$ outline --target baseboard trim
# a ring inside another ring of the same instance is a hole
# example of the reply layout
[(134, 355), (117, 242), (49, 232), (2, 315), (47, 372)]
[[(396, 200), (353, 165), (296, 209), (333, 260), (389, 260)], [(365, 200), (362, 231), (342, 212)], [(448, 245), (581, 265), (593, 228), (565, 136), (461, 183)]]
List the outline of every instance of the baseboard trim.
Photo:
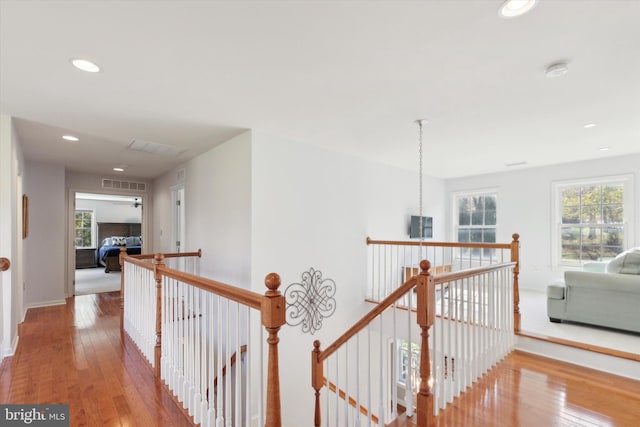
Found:
[(593, 369), (628, 378), (635, 380), (640, 381), (640, 363), (634, 360), (619, 357), (559, 343), (523, 335), (518, 335), (515, 349), (526, 352), (587, 367)]
[(548, 342), (566, 346), (579, 349), (611, 356), (638, 362), (640, 362), (640, 354), (632, 353), (594, 345), (575, 341), (528, 332), (520, 332), (518, 335), (529, 338)]
[[(38, 303), (31, 304), (27, 305), (27, 311), (32, 308), (38, 308), (45, 307), (62, 305), (66, 304), (66, 300), (62, 299), (64, 300), (55, 300)], [(26, 318), (26, 314), (25, 312), (25, 316)]]

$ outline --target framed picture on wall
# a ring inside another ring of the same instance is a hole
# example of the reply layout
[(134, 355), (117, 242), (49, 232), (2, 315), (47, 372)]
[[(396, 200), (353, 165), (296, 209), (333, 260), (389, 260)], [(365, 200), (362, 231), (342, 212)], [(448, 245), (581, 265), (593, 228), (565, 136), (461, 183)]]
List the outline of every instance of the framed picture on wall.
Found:
[(28, 196), (24, 195), (23, 194), (22, 203), (22, 235), (23, 239), (28, 238), (29, 220), (29, 216), (28, 212), (29, 208), (29, 203)]

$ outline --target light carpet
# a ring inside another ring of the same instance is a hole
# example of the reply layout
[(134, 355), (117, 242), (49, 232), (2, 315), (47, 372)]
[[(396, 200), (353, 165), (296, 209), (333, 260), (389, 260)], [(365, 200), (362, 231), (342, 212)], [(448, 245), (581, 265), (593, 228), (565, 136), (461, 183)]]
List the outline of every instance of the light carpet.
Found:
[(520, 289), (521, 331), (530, 332), (540, 335), (569, 340), (631, 353), (640, 354), (640, 334), (636, 333), (577, 323), (553, 323), (549, 321), (546, 311), (546, 293)]
[(85, 295), (106, 292), (119, 291), (121, 278), (120, 272), (114, 271), (107, 273), (104, 272), (104, 268), (86, 268), (84, 269), (77, 269), (75, 272), (75, 295)]

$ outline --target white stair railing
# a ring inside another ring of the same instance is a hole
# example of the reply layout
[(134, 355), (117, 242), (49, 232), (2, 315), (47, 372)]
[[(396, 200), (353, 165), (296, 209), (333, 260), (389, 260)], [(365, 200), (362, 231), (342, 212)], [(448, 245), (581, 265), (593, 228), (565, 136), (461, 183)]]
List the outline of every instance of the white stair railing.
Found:
[[(235, 301), (171, 278), (165, 277), (163, 281), (162, 320), (163, 340), (161, 360), (161, 377), (194, 419), (195, 423), (205, 426), (228, 425), (249, 426), (252, 413), (257, 413), (250, 386), (251, 368), (248, 363), (252, 356), (251, 331), (259, 331), (260, 313)], [(260, 361), (257, 365), (259, 371), (257, 377), (263, 375), (263, 354), (257, 353)], [(265, 420), (259, 419), (261, 425)]]
[[(157, 323), (158, 285), (153, 264), (155, 255), (139, 255), (127, 256), (126, 249), (122, 246), (120, 260), (122, 274), (121, 295), (121, 304), (123, 311), (123, 327), (132, 340), (152, 366), (156, 367), (155, 349), (157, 345)], [(199, 270), (201, 251), (194, 252), (162, 254), (162, 263), (170, 262), (174, 267), (179, 267), (179, 271), (197, 274)]]
[[(122, 273), (126, 280), (123, 297), (124, 304), (123, 321), (123, 327), (126, 332), (152, 366), (155, 367), (154, 349), (156, 342), (156, 283), (153, 270), (148, 266), (128, 262), (123, 265)], [(148, 264), (141, 260), (140, 264)]]
[(428, 401), (433, 417), (449, 403), (511, 351), (514, 343), (513, 288), (513, 270), (516, 264), (509, 262), (433, 276), (427, 274), (429, 263), (423, 261), (422, 274), (412, 277), (377, 305), (362, 319), (324, 350), (320, 350), (320, 343), (315, 341), (312, 359), (312, 383), (316, 392), (315, 426), (385, 426), (398, 417), (398, 405), (403, 406), (407, 417), (418, 416), (417, 424), (426, 426), (428, 417), (425, 406)]
[[(408, 415), (412, 415), (415, 404), (412, 400), (413, 392), (417, 387), (417, 377), (410, 366), (400, 370), (398, 343), (420, 337), (420, 329), (415, 310), (408, 310), (402, 306), (406, 300), (410, 306), (415, 298), (414, 292), (417, 282), (416, 277), (411, 277), (333, 343), (321, 350), (319, 341), (315, 341), (312, 359), (312, 382), (316, 395), (315, 426), (384, 426), (398, 417), (398, 404), (406, 406)], [(400, 393), (396, 389), (401, 379), (403, 383), (404, 391)]]
[[(166, 267), (163, 254), (156, 254), (152, 264), (148, 255), (136, 257), (123, 256), (123, 277), (124, 300), (123, 327), (155, 369), (156, 374), (193, 418), (196, 424), (213, 427), (256, 425), (275, 427), (281, 425), (278, 355), (278, 331), (285, 322), (285, 301), (279, 290), (280, 280), (277, 274), (271, 273), (264, 280), (268, 289), (264, 295)], [(185, 262), (177, 264), (184, 268), (192, 268)]]
[(448, 273), (434, 278), (435, 290), (435, 325), (431, 328), (430, 341), (432, 376), (432, 391), (435, 399), (434, 412), (436, 416), (439, 410), (443, 409), (512, 350), (515, 338), (513, 304), (513, 269), (516, 263), (504, 263), (497, 265), (471, 269), (466, 272)]
[[(366, 239), (368, 249), (367, 294), (367, 299), (372, 302), (377, 302), (381, 301), (409, 278), (419, 273), (418, 263), (425, 258), (431, 262), (431, 274), (435, 277), (447, 273), (511, 262), (517, 263), (513, 270), (514, 329), (517, 333), (520, 329), (519, 296), (518, 288), (519, 262), (519, 234), (512, 235), (513, 240), (509, 243), (467, 243), (423, 241), (393, 241)], [(407, 308), (409, 302), (405, 299), (399, 303)]]
[(428, 259), (432, 266), (431, 274), (435, 276), (445, 273), (513, 261), (512, 254), (514, 245), (518, 245), (518, 235), (514, 234), (512, 243), (467, 243), (422, 241), (392, 241), (365, 239), (368, 247), (368, 286), (367, 297), (374, 301), (380, 301), (412, 275), (417, 275), (419, 271), (418, 263), (422, 260)]

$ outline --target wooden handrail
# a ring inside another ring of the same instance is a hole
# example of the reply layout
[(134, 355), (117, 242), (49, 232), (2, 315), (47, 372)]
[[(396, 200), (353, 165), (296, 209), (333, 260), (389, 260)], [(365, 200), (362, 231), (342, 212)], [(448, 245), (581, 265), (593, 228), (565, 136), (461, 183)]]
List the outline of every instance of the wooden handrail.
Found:
[[(230, 367), (232, 367), (235, 365), (237, 358), (237, 352), (235, 352), (231, 355), (230, 360)], [(247, 345), (242, 345), (240, 348), (240, 354), (246, 353), (247, 349)], [(222, 374), (223, 378), (226, 374), (226, 370), (227, 366), (225, 363), (222, 368)], [(214, 379), (213, 384), (214, 388), (216, 388), (217, 387), (218, 379), (217, 375)], [(207, 392), (208, 394), (208, 390), (207, 388)]]
[[(202, 258), (202, 250), (198, 248), (198, 251), (192, 252), (185, 252), (167, 253), (163, 253), (164, 258), (168, 258), (191, 257), (197, 257)], [(139, 259), (153, 259), (156, 254), (139, 254), (135, 255), (128, 255), (129, 257)], [(122, 247), (121, 250), (122, 252)]]
[[(329, 390), (335, 393), (338, 393), (338, 395), (341, 399), (346, 401), (348, 397), (348, 404), (352, 407), (358, 409), (356, 400), (351, 396), (347, 396), (346, 392), (342, 389), (338, 389), (336, 385), (329, 381), (328, 386)], [(369, 416), (369, 411), (366, 407), (361, 404), (359, 407), (359, 412), (363, 415), (367, 417)], [(376, 426), (380, 419), (375, 414), (371, 413), (371, 420)], [(324, 378), (324, 385), (327, 385), (327, 380), (328, 379)]]
[(389, 308), (400, 298), (411, 290), (416, 285), (417, 279), (415, 275), (409, 279), (402, 285), (379, 303), (362, 318), (357, 322), (342, 335), (318, 355), (318, 362), (322, 362), (336, 351), (340, 347), (356, 334), (363, 329), (374, 319), (383, 312)]
[(512, 247), (510, 243), (487, 243), (441, 242), (426, 241), (422, 242), (410, 241), (374, 240), (367, 236), (366, 241), (367, 245), (375, 244), (386, 245), (409, 246), (419, 246), (442, 247), (472, 248), (505, 249), (509, 249)]
[(0, 260), (0, 271), (5, 271), (9, 269), (11, 264), (9, 259), (4, 257), (1, 257)]
[(504, 262), (506, 263), (492, 264), (485, 266), (477, 267), (461, 270), (455, 272), (443, 273), (438, 275), (434, 275), (434, 284), (440, 284), (450, 282), (469, 277), (487, 273), (489, 272), (501, 270), (508, 267), (514, 267), (518, 264), (515, 262)]
[(261, 309), (264, 296), (255, 292), (240, 288), (220, 282), (191, 274), (174, 270), (163, 265), (158, 268), (160, 275), (174, 279), (206, 291), (211, 292), (255, 309)]
[[(143, 258), (122, 254), (122, 260), (149, 270), (153, 270), (157, 269), (160, 275), (172, 278), (204, 290), (218, 294), (229, 299), (251, 307), (255, 309), (260, 309), (264, 296), (254, 292), (188, 273), (177, 271), (163, 265), (158, 266), (148, 262)], [(192, 256), (201, 256), (201, 249), (197, 252), (191, 252)], [(163, 255), (163, 259), (167, 257), (165, 254), (157, 254), (153, 256)], [(187, 256), (185, 252), (181, 255)]]
[[(139, 258), (122, 252), (127, 250), (125, 249), (121, 249), (121, 263), (123, 264), (125, 260), (130, 263), (141, 267), (149, 270), (153, 270), (153, 264), (148, 261), (153, 260), (156, 254), (154, 254), (148, 258)], [(122, 269), (122, 264), (121, 267)]]

